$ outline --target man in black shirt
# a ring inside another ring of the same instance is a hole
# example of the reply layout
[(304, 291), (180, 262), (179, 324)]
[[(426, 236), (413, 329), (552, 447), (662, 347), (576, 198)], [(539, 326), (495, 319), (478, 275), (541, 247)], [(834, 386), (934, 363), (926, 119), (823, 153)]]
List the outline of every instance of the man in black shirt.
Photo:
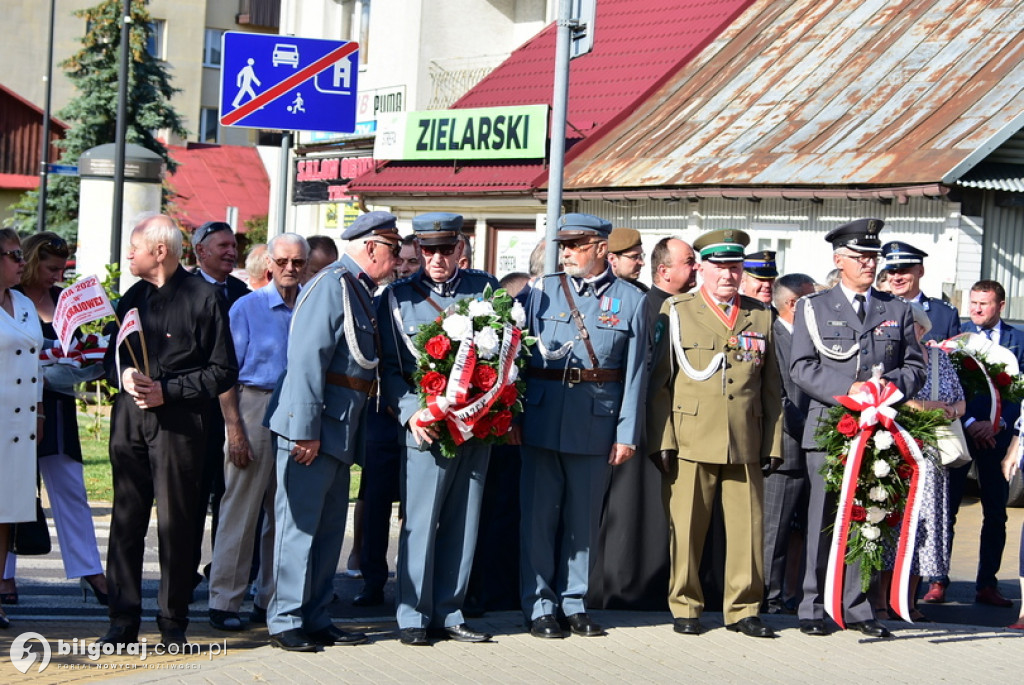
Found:
[[(131, 273), (143, 279), (127, 290), (117, 307), (119, 322), (136, 307), (144, 339), (132, 332), (118, 350), (113, 335), (104, 361), (108, 380), (122, 389), (114, 399), (109, 450), (112, 467), (114, 496), (107, 569), (110, 592), (109, 612), (112, 627), (100, 642), (116, 644), (137, 643), (142, 608), (141, 579), (146, 534), (154, 497), (157, 503), (161, 575), (157, 621), (164, 644), (184, 644), (194, 573), (193, 544), (207, 431), (204, 417), (210, 404), (237, 380), (237, 364), (228, 325), (226, 304), (214, 287), (181, 268), (182, 233), (170, 217), (159, 215), (143, 219), (132, 232), (128, 257)], [(144, 366), (136, 369), (136, 359)]]

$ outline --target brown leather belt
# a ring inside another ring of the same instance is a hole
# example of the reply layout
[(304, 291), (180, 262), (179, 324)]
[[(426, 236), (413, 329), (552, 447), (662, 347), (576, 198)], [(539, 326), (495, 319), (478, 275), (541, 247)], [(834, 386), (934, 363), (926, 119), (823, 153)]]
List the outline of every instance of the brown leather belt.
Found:
[(371, 396), (375, 396), (377, 391), (377, 385), (376, 381), (357, 378), (337, 373), (328, 372), (326, 375), (326, 383), (333, 385), (343, 387), (355, 390)]
[(534, 378), (542, 380), (549, 380), (572, 383), (589, 382), (618, 382), (623, 380), (622, 369), (585, 369), (572, 367), (567, 369), (546, 369), (530, 368), (527, 372), (528, 378)]

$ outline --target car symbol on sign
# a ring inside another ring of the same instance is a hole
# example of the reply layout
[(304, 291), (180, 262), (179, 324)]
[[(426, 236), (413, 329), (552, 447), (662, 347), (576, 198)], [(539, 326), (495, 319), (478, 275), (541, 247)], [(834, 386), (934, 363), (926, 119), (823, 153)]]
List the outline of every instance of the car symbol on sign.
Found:
[(275, 68), (281, 64), (288, 64), (297, 69), (299, 62), (299, 54), (297, 45), (287, 44), (275, 44), (272, 55), (272, 63)]

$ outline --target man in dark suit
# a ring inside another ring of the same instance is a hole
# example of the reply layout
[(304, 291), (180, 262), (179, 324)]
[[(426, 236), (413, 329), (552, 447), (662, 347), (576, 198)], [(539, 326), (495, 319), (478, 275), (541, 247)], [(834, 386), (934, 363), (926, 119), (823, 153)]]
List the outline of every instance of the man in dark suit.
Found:
[[(194, 273), (215, 287), (229, 308), (239, 299), (250, 292), (248, 285), (230, 274), (237, 262), (237, 246), (234, 233), (230, 225), (224, 222), (211, 221), (203, 224), (193, 233), (192, 244), (198, 264)], [(201, 485), (200, 511), (196, 521), (197, 528), (194, 541), (196, 567), (200, 566), (207, 509), (212, 513), (211, 548), (215, 545), (215, 533), (219, 524), (220, 503), (225, 490), (224, 465), (225, 424), (219, 403), (213, 402), (208, 407), (207, 419), (208, 423), (207, 442)], [(210, 577), (209, 563), (203, 570), (203, 576)], [(202, 580), (197, 573), (196, 584)]]
[[(922, 352), (917, 343), (910, 304), (873, 288), (881, 244), (877, 236), (884, 223), (878, 219), (862, 219), (835, 228), (825, 236), (834, 248), (834, 263), (840, 272), (840, 283), (831, 289), (805, 297), (798, 305), (794, 322), (791, 369), (792, 381), (811, 397), (802, 445), (807, 451), (807, 471), (810, 486), (805, 569), (802, 598), (798, 612), (801, 632), (810, 635), (828, 635), (824, 619), (824, 586), (832, 532), (828, 528), (836, 509), (836, 495), (827, 492), (820, 471), (826, 458), (814, 438), (819, 421), (836, 403), (835, 397), (857, 393), (872, 376), (874, 366), (881, 365), (883, 382), (895, 384), (905, 397), (912, 397), (925, 382), (925, 367)], [(876, 620), (866, 594), (861, 589), (859, 564), (846, 565), (843, 603), (844, 623), (872, 637), (888, 637), (889, 630)]]
[(931, 329), (921, 340), (926, 341), (934, 340), (943, 341), (960, 333), (960, 317), (957, 308), (939, 298), (926, 297), (921, 290), (920, 283), (924, 275), (923, 259), (928, 256), (925, 252), (904, 242), (891, 241), (882, 246), (883, 267), (888, 274), (889, 292), (911, 303), (919, 303), (927, 314), (932, 325)]
[[(776, 353), (783, 385), (783, 460), (781, 464), (772, 464), (765, 478), (764, 493), (764, 526), (765, 612), (770, 613), (788, 613), (785, 600), (785, 582), (788, 563), (787, 556), (794, 518), (798, 519), (800, 530), (806, 530), (806, 504), (808, 485), (805, 454), (801, 445), (810, 399), (793, 381), (789, 369), (793, 336), (793, 322), (797, 301), (802, 297), (814, 293), (814, 280), (806, 274), (795, 273), (783, 276), (773, 282), (773, 302), (778, 314), (773, 324)], [(799, 596), (799, 588), (788, 588), (792, 593)]]
[[(1013, 427), (1020, 414), (1020, 404), (1003, 401), (1000, 420), (995, 426), (990, 420), (991, 398), (986, 392), (969, 398), (963, 423), (976, 469), (983, 514), (980, 538), (976, 582), (976, 602), (998, 607), (1010, 607), (1013, 603), (998, 592), (997, 575), (1006, 539), (1008, 483), (1001, 474), (1001, 461), (1013, 436)], [(963, 323), (962, 332), (976, 333), (1011, 351), (1017, 360), (1019, 368), (1024, 368), (1024, 332), (1002, 321), (1001, 316), (1005, 303), (1005, 291), (999, 282), (984, 279), (972, 285), (969, 302), (970, 322)], [(954, 527), (970, 464), (950, 471), (950, 498)], [(944, 588), (949, 579), (934, 578), (924, 601), (935, 603), (944, 601)]]

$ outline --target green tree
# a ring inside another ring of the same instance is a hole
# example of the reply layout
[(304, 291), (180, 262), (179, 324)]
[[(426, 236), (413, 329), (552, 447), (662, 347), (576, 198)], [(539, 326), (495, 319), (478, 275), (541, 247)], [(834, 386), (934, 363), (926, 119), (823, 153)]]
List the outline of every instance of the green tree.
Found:
[[(98, 145), (115, 142), (117, 109), (122, 0), (104, 0), (95, 7), (75, 11), (75, 15), (86, 20), (87, 32), (81, 40), (83, 48), (60, 65), (80, 93), (57, 116), (72, 125), (65, 138), (57, 143), (61, 150), (61, 164), (76, 164), (82, 152)], [(151, 55), (147, 49), (151, 36), (151, 21), (145, 0), (131, 0), (131, 16), (126, 141), (146, 148), (162, 156), (171, 172), (176, 166), (167, 149), (154, 135), (158, 130), (169, 130), (173, 135), (186, 136), (181, 117), (170, 105), (170, 98), (180, 90), (171, 86), (171, 77), (165, 64)], [(72, 241), (76, 240), (79, 198), (79, 181), (78, 177), (54, 176), (49, 179), (47, 187), (47, 228)], [(36, 230), (38, 193), (31, 191), (22, 196), (15, 208), (28, 211), (16, 214), (15, 227), (23, 233)], [(168, 201), (165, 189), (164, 204)]]

